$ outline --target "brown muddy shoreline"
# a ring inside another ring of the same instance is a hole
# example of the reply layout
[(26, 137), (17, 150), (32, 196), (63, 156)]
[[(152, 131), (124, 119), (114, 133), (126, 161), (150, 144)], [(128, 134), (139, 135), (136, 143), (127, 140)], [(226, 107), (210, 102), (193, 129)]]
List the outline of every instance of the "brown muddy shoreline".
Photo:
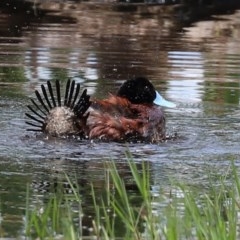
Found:
[(232, 13), (237, 9), (240, 9), (240, 2), (236, 0), (228, 1), (223, 0), (219, 1), (175, 1), (175, 3), (169, 3), (169, 1), (165, 1), (165, 4), (144, 2), (123, 2), (115, 0), (94, 1), (71, 1), (57, 0), (53, 1), (43, 0), (29, 0), (25, 1), (21, 0), (16, 0), (10, 1), (6, 0), (2, 0), (0, 4), (1, 11), (5, 10), (11, 13), (25, 12), (28, 15), (40, 16), (47, 14), (59, 15), (72, 18), (75, 18), (74, 12), (88, 10), (114, 11), (134, 13), (144, 16), (150, 16), (154, 15), (163, 18), (170, 18), (177, 22), (180, 22), (186, 24), (205, 19), (209, 19), (212, 15)]

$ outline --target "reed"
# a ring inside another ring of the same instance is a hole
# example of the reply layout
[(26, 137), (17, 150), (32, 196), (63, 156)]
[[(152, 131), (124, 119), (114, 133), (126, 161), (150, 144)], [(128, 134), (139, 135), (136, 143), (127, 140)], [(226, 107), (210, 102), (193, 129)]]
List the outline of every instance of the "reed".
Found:
[(78, 189), (66, 175), (66, 178), (72, 190), (72, 196), (64, 194), (60, 191), (50, 198), (48, 202), (39, 209), (30, 210), (27, 205), (26, 218), (26, 236), (42, 239), (97, 239), (167, 239), (171, 240), (184, 239), (212, 239), (210, 240), (228, 239), (232, 240), (239, 239), (238, 219), (239, 207), (240, 180), (238, 175), (237, 168), (232, 164), (230, 171), (232, 178), (226, 179), (227, 174), (218, 178), (218, 184), (209, 179), (210, 190), (204, 193), (195, 190), (185, 184), (179, 183), (173, 183), (171, 187), (174, 191), (167, 192), (162, 191), (158, 194), (153, 195), (151, 191), (151, 185), (150, 170), (148, 164), (143, 162), (140, 171), (130, 155), (128, 153), (128, 163), (132, 176), (133, 182), (136, 187), (136, 193), (135, 198), (130, 194), (125, 181), (119, 172), (115, 163), (111, 161), (106, 164), (106, 187), (104, 196), (97, 196), (94, 186), (92, 184), (91, 193), (93, 202), (94, 216), (90, 223), (88, 237), (84, 233), (84, 228), (83, 223), (84, 213), (81, 196)]

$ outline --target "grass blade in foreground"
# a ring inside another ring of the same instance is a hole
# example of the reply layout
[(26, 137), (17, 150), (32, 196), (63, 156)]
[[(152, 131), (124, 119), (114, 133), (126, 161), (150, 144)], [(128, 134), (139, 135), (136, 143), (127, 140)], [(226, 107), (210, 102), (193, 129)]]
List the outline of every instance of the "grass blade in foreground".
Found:
[[(217, 240), (225, 239), (234, 240), (239, 239), (239, 234), (238, 230), (239, 222), (238, 216), (239, 208), (240, 182), (237, 170), (233, 163), (229, 173), (224, 176), (219, 176), (217, 180), (215, 175), (214, 181), (209, 177), (210, 190), (204, 192), (196, 192), (192, 188), (180, 183), (172, 184), (171, 188), (176, 192), (181, 193), (181, 198), (178, 193), (175, 195), (163, 190), (157, 196), (151, 194), (151, 186), (150, 171), (148, 163), (142, 162), (140, 170), (129, 154), (128, 156), (128, 163), (132, 177), (132, 181), (135, 185), (138, 198), (137, 204), (133, 197), (132, 193), (127, 187), (127, 182), (120, 174), (115, 162), (111, 161), (106, 164), (105, 171), (109, 173), (106, 177), (106, 187), (104, 190), (104, 195), (98, 195), (92, 184), (92, 195), (95, 214), (89, 227), (94, 230), (87, 235), (83, 236), (83, 228), (82, 224), (76, 225), (76, 209), (72, 208), (74, 201), (82, 206), (78, 207), (79, 214), (79, 218), (83, 218), (84, 208), (81, 202), (82, 197), (79, 190), (73, 186), (77, 184), (70, 184), (73, 191), (73, 196), (70, 203), (68, 194), (57, 194), (46, 204), (40, 209), (26, 211), (27, 216), (27, 236), (43, 239), (44, 238), (53, 239), (62, 235), (62, 239), (87, 239), (94, 237), (98, 239), (166, 239), (170, 240), (187, 239), (206, 239)], [(73, 182), (68, 177), (68, 183)], [(229, 175), (233, 177), (227, 179)]]

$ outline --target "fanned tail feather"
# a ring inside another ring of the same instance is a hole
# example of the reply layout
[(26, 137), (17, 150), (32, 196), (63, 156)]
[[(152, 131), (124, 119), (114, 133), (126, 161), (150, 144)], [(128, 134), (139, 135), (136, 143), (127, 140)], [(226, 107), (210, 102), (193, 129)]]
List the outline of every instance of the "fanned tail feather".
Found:
[(90, 100), (90, 96), (88, 95), (87, 94), (87, 90), (85, 89), (82, 94), (77, 103), (73, 108), (74, 111), (76, 115), (80, 117), (81, 116), (85, 113), (91, 104)]
[(55, 85), (55, 93), (51, 82), (47, 80), (47, 85), (41, 85), (41, 91), (35, 90), (36, 99), (30, 99), (33, 105), (34, 106), (27, 106), (31, 113), (25, 113), (26, 117), (30, 120), (25, 123), (32, 127), (26, 130), (31, 131), (44, 132), (45, 126), (45, 121), (51, 109), (58, 107), (64, 106), (72, 110), (75, 115), (80, 118), (84, 115), (91, 104), (90, 97), (87, 93), (86, 88), (80, 96), (80, 84), (78, 83), (76, 84), (74, 80), (72, 81), (68, 79), (65, 90), (64, 99), (62, 105), (61, 96), (61, 89), (59, 80), (56, 80)]
[(80, 88), (80, 84), (77, 84), (77, 85), (74, 98), (72, 103), (70, 107), (73, 108), (77, 99), (77, 98), (79, 94)]
[(52, 106), (49, 100), (49, 97), (48, 96), (44, 85), (41, 85), (42, 92), (46, 101), (48, 105), (49, 109), (52, 109)]
[(60, 88), (60, 84), (58, 80), (56, 80), (56, 88), (57, 98), (59, 108), (61, 105), (61, 97)]
[(70, 86), (70, 82), (68, 79), (66, 86), (65, 93), (64, 102), (64, 106), (67, 106), (69, 91)]
[(53, 93), (52, 86), (50, 82), (51, 81), (47, 81), (47, 85), (48, 87), (49, 93), (51, 97), (53, 105), (53, 107), (56, 107), (57, 106), (56, 103)]

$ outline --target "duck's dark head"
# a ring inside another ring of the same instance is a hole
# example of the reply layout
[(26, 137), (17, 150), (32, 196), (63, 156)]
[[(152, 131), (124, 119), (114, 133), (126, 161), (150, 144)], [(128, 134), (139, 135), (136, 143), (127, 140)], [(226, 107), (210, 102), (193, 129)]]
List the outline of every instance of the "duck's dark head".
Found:
[(127, 98), (131, 103), (136, 104), (154, 104), (162, 106), (171, 107), (175, 107), (175, 104), (164, 99), (155, 89), (153, 85), (147, 78), (143, 77), (139, 77), (125, 81), (120, 88), (117, 93), (117, 96)]

